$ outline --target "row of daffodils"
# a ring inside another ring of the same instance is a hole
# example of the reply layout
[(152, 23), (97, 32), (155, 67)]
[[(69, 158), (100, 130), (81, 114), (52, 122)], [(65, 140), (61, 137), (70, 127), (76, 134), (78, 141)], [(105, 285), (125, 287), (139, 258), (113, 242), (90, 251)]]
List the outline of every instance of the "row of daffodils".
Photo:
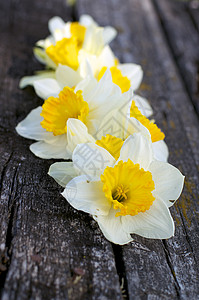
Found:
[(50, 168), (48, 174), (54, 178), (64, 189), (62, 195), (76, 209), (89, 213), (97, 222), (105, 237), (111, 242), (122, 245), (132, 241), (131, 234), (137, 234), (147, 238), (164, 239), (174, 236), (174, 224), (169, 209), (179, 197), (183, 187), (184, 177), (178, 169), (168, 163), (168, 149), (164, 141), (164, 134), (150, 118), (153, 112), (147, 100), (135, 93), (141, 82), (143, 75), (141, 66), (134, 64), (121, 64), (108, 45), (116, 35), (115, 29), (111, 27), (100, 27), (89, 15), (83, 15), (78, 22), (69, 22), (65, 23), (58, 17), (52, 18), (49, 23), (50, 36), (44, 40), (38, 41), (34, 49), (34, 53), (37, 59), (46, 66), (45, 71), (40, 71), (36, 75), (23, 78), (20, 83), (21, 88), (31, 84), (37, 95), (44, 100), (44, 104), (32, 110), (28, 115), (16, 128), (19, 135), (37, 141), (30, 146), (30, 150), (37, 156), (44, 159), (62, 159), (67, 161), (54, 163)]

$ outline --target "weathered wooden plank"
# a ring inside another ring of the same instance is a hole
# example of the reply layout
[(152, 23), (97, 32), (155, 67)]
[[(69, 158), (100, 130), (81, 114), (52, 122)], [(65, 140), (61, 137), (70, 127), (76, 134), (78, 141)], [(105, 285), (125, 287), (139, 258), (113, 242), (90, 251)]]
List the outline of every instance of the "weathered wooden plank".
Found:
[[(95, 224), (86, 215), (74, 211), (60, 196), (56, 184), (45, 175), (50, 163), (34, 158), (27, 148), (28, 141), (14, 135), (14, 127), (31, 109), (41, 103), (30, 89), (26, 89), (26, 95), (17, 89), (17, 82), (20, 77), (39, 67), (31, 56), (31, 47), (38, 38), (38, 31), (47, 33), (46, 24), (41, 23), (51, 15), (54, 2), (50, 1), (48, 15), (44, 15), (45, 3), (32, 4), (33, 15), (28, 23), (23, 9), (15, 5), (18, 11), (11, 29), (6, 27), (10, 22), (5, 20), (4, 27), (7, 31), (3, 35), (4, 45), (0, 46), (0, 51), (4, 59), (1, 64), (3, 88), (1, 96), (2, 107), (1, 116), (1, 150), (4, 154), (1, 166), (3, 170), (2, 176), (1, 205), (2, 217), (1, 252), (9, 254), (10, 261), (2, 267), (9, 267), (7, 274), (4, 270), (1, 278), (6, 280), (2, 296), (3, 299), (33, 299), (37, 298), (76, 299), (117, 299), (121, 298), (112, 250), (109, 243), (105, 240)], [(135, 236), (136, 242), (124, 247), (114, 247), (118, 270), (122, 279), (125, 267), (128, 283), (126, 287), (130, 299), (151, 297), (153, 299), (163, 298), (167, 299), (179, 297), (183, 299), (196, 298), (198, 291), (196, 279), (198, 274), (197, 264), (198, 256), (198, 241), (196, 224), (197, 196), (196, 186), (198, 178), (196, 166), (198, 162), (198, 135), (197, 130), (198, 122), (185, 91), (182, 86), (152, 6), (150, 1), (130, 1), (125, 7), (118, 1), (82, 1), (78, 3), (79, 13), (90, 12), (102, 25), (115, 25), (120, 31), (120, 35), (113, 45), (118, 57), (124, 61), (134, 61), (142, 63), (146, 72), (142, 93), (151, 98), (155, 108), (155, 116), (167, 134), (167, 141), (171, 150), (171, 162), (175, 163), (188, 177), (185, 194), (172, 211), (176, 222), (176, 237), (166, 242), (149, 241)], [(38, 20), (34, 12), (39, 6), (42, 20)], [(17, 40), (21, 44), (14, 49), (11, 47)], [(12, 28), (12, 36), (6, 37)], [(121, 262), (122, 251), (125, 265)], [(2, 255), (2, 261), (5, 262), (6, 257)], [(77, 229), (76, 235), (70, 233)], [(61, 1), (56, 7), (61, 6)], [(2, 250), (7, 246), (7, 251)], [(20, 34), (23, 29), (24, 35)]]
[(130, 0), (122, 4), (118, 0), (104, 1), (82, 1), (78, 3), (79, 13), (88, 12), (105, 24), (109, 23), (119, 29), (120, 33), (113, 45), (115, 52), (122, 62), (136, 62), (142, 64), (145, 72), (144, 83), (140, 92), (145, 96), (149, 98), (155, 111), (155, 118), (166, 134), (166, 138), (170, 151), (170, 162), (179, 167), (186, 176), (186, 183), (183, 195), (171, 210), (176, 226), (176, 232), (175, 237), (167, 241), (146, 240), (135, 235), (135, 242), (122, 247), (123, 256), (126, 272), (126, 277), (129, 299), (197, 299), (199, 291), (199, 286), (197, 282), (198, 272), (198, 218), (197, 214), (198, 208), (198, 169), (199, 155), (198, 148), (199, 144), (198, 127), (199, 123), (188, 94), (184, 87), (175, 62), (166, 38), (151, 0)]
[(199, 85), (198, 81), (199, 63), (199, 36), (193, 16), (194, 12), (196, 16), (196, 9), (191, 9), (191, 5), (193, 6), (193, 2), (176, 1), (171, 0), (167, 1), (163, 0), (160, 1), (154, 0), (163, 27), (168, 41), (180, 70), (181, 75), (183, 79), (187, 90), (189, 94), (198, 113), (199, 113)]
[(192, 20), (197, 30), (199, 31), (199, 2), (194, 0), (193, 0), (189, 2), (188, 5), (189, 12), (192, 18)]
[(111, 244), (105, 240), (95, 222), (87, 215), (76, 211), (70, 207), (60, 194), (61, 189), (47, 174), (48, 168), (53, 161), (47, 161), (34, 157), (27, 147), (31, 142), (18, 136), (15, 131), (16, 124), (25, 117), (30, 110), (42, 103), (30, 87), (22, 91), (18, 89), (18, 82), (21, 77), (43, 67), (35, 60), (32, 53), (32, 47), (37, 40), (48, 35), (47, 22), (50, 17), (57, 14), (66, 19), (72, 15), (71, 10), (66, 8), (65, 1), (49, 0), (51, 1), (23, 1), (1, 1), (1, 6), (4, 10), (4, 14), (0, 9), (0, 19), (1, 37), (0, 54), (1, 58), (0, 67), (1, 92), (0, 97), (1, 104), (0, 117), (0, 169), (1, 173), (0, 228), (0, 296), (3, 300), (12, 299), (122, 299), (121, 290), (115, 263), (115, 259)]

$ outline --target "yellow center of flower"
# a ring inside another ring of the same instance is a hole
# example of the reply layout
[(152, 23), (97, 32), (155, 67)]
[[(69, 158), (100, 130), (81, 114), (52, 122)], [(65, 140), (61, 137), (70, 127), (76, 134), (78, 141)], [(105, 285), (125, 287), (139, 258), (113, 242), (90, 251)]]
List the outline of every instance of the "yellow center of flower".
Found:
[(113, 208), (117, 211), (115, 216), (124, 216), (129, 215), (134, 216), (141, 212), (144, 212), (150, 208), (152, 204), (155, 199), (151, 192), (156, 188), (150, 171), (145, 171), (142, 167), (141, 169), (139, 164), (135, 164), (129, 159), (127, 162), (119, 161), (119, 163), (113, 167), (106, 167), (103, 174), (101, 176), (101, 180), (103, 183), (103, 191), (106, 197), (109, 201), (113, 203)]
[(43, 109), (41, 115), (44, 119), (40, 125), (48, 131), (53, 132), (54, 136), (63, 134), (67, 132), (67, 127), (66, 123), (69, 118), (75, 118), (85, 123), (89, 110), (88, 103), (83, 100), (82, 93), (80, 90), (75, 93), (74, 90), (66, 86), (59, 94), (58, 98), (53, 97), (49, 97), (44, 103), (42, 107)]
[(77, 22), (72, 22), (70, 26), (71, 36), (76, 38), (78, 43), (78, 47), (81, 48), (83, 44), (85, 36), (86, 31), (86, 27), (82, 25), (81, 25)]
[(130, 110), (130, 117), (134, 117), (135, 118), (143, 125), (148, 129), (151, 135), (151, 138), (152, 142), (157, 142), (155, 141), (163, 140), (165, 137), (164, 133), (160, 130), (154, 122), (155, 121), (151, 121), (142, 114), (138, 108), (135, 103), (135, 101), (132, 101), (131, 107)]
[(86, 28), (78, 23), (79, 22), (74, 22), (70, 24), (71, 38), (64, 38), (56, 43), (55, 45), (52, 45), (47, 48), (46, 51), (47, 54), (56, 65), (60, 64), (59, 63), (63, 65), (67, 65), (75, 70), (77, 70), (78, 66), (79, 66), (78, 57), (78, 53), (83, 44), (85, 36)]
[(74, 38), (63, 38), (62, 40), (57, 42), (56, 45), (52, 45), (47, 48), (46, 51), (47, 54), (56, 65), (60, 64), (59, 63), (63, 65), (67, 65), (75, 70), (77, 70), (78, 66), (79, 66), (78, 57), (78, 43), (76, 39)]
[[(121, 89), (122, 93), (123, 93), (129, 90), (131, 85), (130, 81), (127, 76), (123, 76), (120, 70), (115, 66), (114, 66), (110, 68), (110, 70), (112, 75), (112, 79), (113, 83), (117, 84)], [(107, 67), (103, 67), (99, 73), (98, 76), (98, 80), (100, 80), (103, 76), (107, 69)]]
[(115, 56), (114, 63), (116, 67), (119, 63), (119, 59), (116, 57)]
[(114, 136), (107, 134), (106, 137), (102, 137), (101, 140), (97, 140), (96, 143), (98, 145), (101, 147), (105, 148), (116, 160), (118, 159), (120, 155), (120, 151), (122, 146), (124, 142), (123, 140)]

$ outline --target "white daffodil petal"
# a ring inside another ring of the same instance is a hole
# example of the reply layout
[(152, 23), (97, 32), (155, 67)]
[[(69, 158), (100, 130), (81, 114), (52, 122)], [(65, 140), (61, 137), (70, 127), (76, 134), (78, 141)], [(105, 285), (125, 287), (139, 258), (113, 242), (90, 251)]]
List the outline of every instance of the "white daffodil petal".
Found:
[(19, 83), (19, 87), (22, 89), (29, 85), (33, 85), (33, 83), (37, 80), (39, 80), (45, 78), (55, 78), (55, 72), (53, 71), (42, 71), (44, 72), (40, 72), (36, 75), (32, 76), (26, 76), (21, 79)]
[(74, 119), (70, 118), (72, 119), (68, 119), (67, 124), (67, 149), (72, 153), (77, 145), (79, 144), (86, 143), (95, 143), (95, 139), (89, 134), (86, 125), (79, 120), (78, 119)]
[[(92, 77), (94, 73), (95, 74), (97, 67), (98, 63), (98, 59), (97, 59), (96, 55), (90, 53), (85, 50), (86, 49), (81, 48), (79, 51), (78, 55), (79, 65), (78, 72), (82, 78), (86, 78), (87, 75), (92, 74)], [(87, 66), (86, 61), (88, 62), (90, 66), (89, 73), (88, 72), (87, 74), (88, 70)], [(90, 73), (90, 68), (93, 71), (91, 72)]]
[[(129, 102), (131, 97), (131, 93), (130, 89), (128, 92), (122, 94), (120, 89), (118, 85), (113, 84), (110, 71), (108, 68), (107, 70), (102, 78), (98, 83), (96, 86), (95, 90), (91, 92), (86, 100), (88, 103), (87, 99), (89, 99), (90, 104), (89, 107), (90, 111), (89, 112), (89, 116), (88, 121), (89, 119), (94, 120), (96, 120), (96, 126), (93, 126), (97, 128), (98, 128), (102, 119), (110, 112), (113, 111), (118, 108), (118, 109), (122, 115), (123, 113), (123, 109)], [(97, 132), (89, 130), (90, 134), (94, 134)]]
[[(102, 107), (106, 106), (106, 108), (112, 104), (106, 99), (111, 96), (113, 89), (114, 86), (112, 80), (111, 74), (109, 70), (108, 69), (102, 78), (98, 83), (96, 79), (92, 78), (89, 76), (78, 84), (75, 89), (75, 93), (78, 89), (83, 91), (83, 97), (85, 101), (89, 104), (89, 115), (95, 110)], [(120, 95), (121, 93), (119, 89), (119, 87), (117, 90)]]
[(46, 45), (45, 40), (40, 40), (36, 42), (36, 46), (43, 48), (45, 48), (45, 43)]
[(100, 181), (94, 181), (88, 182), (87, 177), (83, 175), (73, 178), (67, 185), (63, 193), (62, 194), (71, 205), (76, 209), (89, 213), (93, 215), (107, 215), (111, 206), (110, 202), (107, 200), (104, 194), (102, 189), (104, 184)]
[[(84, 62), (84, 70), (86, 71), (84, 71), (86, 75), (92, 77), (90, 78), (94, 77), (93, 73), (92, 66), (89, 61), (90, 60), (86, 58)], [(82, 72), (81, 69), (80, 72)]]
[(83, 49), (84, 49), (92, 54), (99, 55), (101, 52), (104, 46), (103, 32), (103, 28), (94, 26), (89, 26), (86, 31), (86, 32), (83, 45)]
[(134, 134), (128, 137), (124, 143), (121, 149), (120, 154), (118, 161), (122, 160), (123, 162), (128, 161), (128, 159), (132, 160), (132, 161), (135, 165), (136, 163), (140, 164), (140, 167), (144, 168), (146, 171), (153, 159), (152, 143), (145, 137), (142, 134), (138, 133), (134, 133)]
[[(93, 89), (94, 94), (90, 95), (91, 98), (94, 97), (93, 102), (94, 105), (98, 107), (99, 105), (107, 103), (106, 102), (106, 98), (112, 94), (112, 90), (114, 86), (113, 82), (112, 81), (112, 77), (111, 73), (109, 69), (107, 69), (107, 70), (100, 80), (97, 84), (95, 90)], [(119, 94), (119, 88), (117, 91), (118, 91)]]
[[(44, 48), (44, 50), (50, 46), (55, 44), (55, 41), (54, 36), (48, 36), (44, 41), (44, 46), (41, 48)], [(38, 43), (35, 44), (38, 46)], [(46, 55), (48, 56), (47, 53)], [(46, 51), (45, 52), (46, 54)]]
[(104, 48), (98, 57), (97, 62), (97, 68), (95, 69), (99, 69), (97, 71), (99, 72), (104, 66), (109, 68), (115, 65), (115, 58), (114, 54), (109, 46), (105, 46)]
[(81, 78), (79, 74), (71, 68), (65, 65), (60, 65), (57, 67), (56, 74), (56, 78), (57, 80), (61, 86), (63, 88), (67, 86), (71, 88), (77, 85), (81, 80)]
[[(105, 116), (114, 110), (118, 107), (120, 102), (118, 101), (122, 101), (122, 98), (120, 94), (116, 93), (112, 95), (111, 95), (108, 97), (102, 94), (100, 94), (94, 99), (96, 100), (94, 104), (93, 102), (93, 106), (95, 103), (96, 107), (91, 109), (90, 108), (88, 119), (88, 121), (93, 120), (96, 122), (96, 123), (93, 128), (94, 129), (89, 128), (89, 132), (92, 134), (95, 134), (96, 132), (96, 128), (98, 128), (101, 122), (101, 121), (104, 117)], [(100, 103), (97, 105), (97, 101), (101, 102), (99, 101), (103, 101), (105, 103)], [(119, 88), (118, 91), (119, 93)], [(106, 101), (103, 100), (105, 99)]]
[(106, 238), (111, 242), (122, 245), (126, 244), (132, 241), (133, 241), (131, 235), (124, 230), (122, 224), (121, 217), (115, 217), (116, 211), (112, 208), (111, 208), (108, 215), (106, 216), (97, 215), (99, 216), (93, 216), (96, 221), (97, 221), (100, 228)]
[(115, 57), (112, 51), (109, 46), (105, 46), (102, 50), (100, 54), (97, 56), (88, 52), (84, 49), (79, 50), (78, 58), (80, 63), (78, 70), (78, 71), (82, 78), (84, 78), (88, 75), (94, 76), (97, 78), (98, 75), (100, 70), (104, 67), (111, 67), (115, 65)]
[[(122, 96), (118, 105), (119, 105), (118, 108), (118, 115), (119, 121), (121, 118), (125, 118), (125, 121), (129, 115), (130, 108), (132, 101), (133, 93), (132, 89), (130, 89), (126, 92), (122, 93)], [(116, 91), (117, 93), (117, 90)]]
[[(160, 197), (165, 203), (168, 207), (172, 206), (174, 202), (173, 200), (177, 200), (179, 197), (182, 191), (184, 183), (184, 177), (179, 170), (175, 167), (167, 163), (158, 161), (155, 161), (150, 164), (149, 170), (152, 174), (153, 179), (155, 184), (155, 190), (154, 195)], [(170, 202), (171, 199), (172, 202)]]
[(153, 112), (152, 108), (149, 103), (147, 99), (140, 96), (136, 94), (133, 95), (133, 100), (134, 100), (136, 105), (142, 114), (148, 118), (153, 114)]
[[(94, 134), (96, 139), (101, 139), (101, 137), (106, 135), (107, 134), (113, 135), (124, 140), (130, 135), (137, 131), (134, 129), (130, 129), (127, 123), (128, 119), (126, 117), (130, 102), (131, 96), (131, 90), (129, 90), (129, 91), (122, 94), (120, 94), (120, 99), (118, 99), (118, 103), (114, 104), (115, 108), (111, 107), (113, 108), (109, 111), (111, 112), (104, 112), (104, 117), (101, 118), (98, 126), (96, 126), (97, 130)], [(104, 106), (105, 110), (106, 106)], [(114, 98), (117, 99), (117, 97)]]
[(166, 239), (172, 237), (174, 234), (174, 223), (168, 208), (161, 199), (156, 199), (153, 203), (150, 209), (142, 213), (142, 212), (134, 216), (126, 216), (122, 217), (122, 224), (123, 228), (126, 232), (131, 233), (137, 234), (146, 238), (159, 239)]
[(75, 149), (73, 153), (72, 158), (74, 165), (79, 171), (81, 174), (85, 174), (90, 181), (93, 176), (99, 176), (103, 173), (104, 169), (108, 166), (113, 166), (115, 162), (115, 160), (109, 152), (103, 148), (95, 144), (91, 143), (86, 143), (84, 144), (79, 144)]
[(101, 136), (105, 136), (108, 134), (112, 135), (119, 138), (123, 139), (124, 135), (124, 129), (125, 119), (126, 119), (123, 115), (118, 112), (118, 109), (115, 109), (104, 116), (104, 117), (100, 122), (100, 124), (97, 129), (95, 135), (96, 140), (99, 140), (103, 137)]
[[(33, 52), (38, 61), (49, 66), (50, 68), (55, 69), (56, 69), (57, 66), (56, 65), (50, 58), (47, 54), (45, 50), (45, 49), (40, 48), (38, 47), (34, 47), (33, 50)], [(51, 44), (50, 42), (49, 47)]]
[(60, 185), (65, 188), (68, 182), (74, 178), (75, 177), (79, 175), (73, 165), (73, 162), (58, 162), (53, 164), (52, 164), (49, 169), (48, 174), (49, 175)]
[(117, 33), (116, 29), (110, 26), (106, 26), (104, 29), (103, 33), (104, 45), (108, 44), (116, 37)]
[(168, 148), (165, 142), (166, 141), (161, 140), (153, 143), (152, 144), (153, 151), (154, 153), (154, 157), (155, 159), (160, 161), (167, 162), (168, 160), (169, 153)]
[(64, 27), (61, 29), (57, 29), (53, 32), (52, 36), (54, 40), (53, 41), (52, 43), (54, 44), (61, 40), (65, 37), (66, 37), (64, 33)]
[(43, 128), (42, 128), (40, 124), (43, 119), (44, 118), (40, 116), (40, 114), (42, 111), (42, 106), (41, 108), (40, 106), (35, 109), (34, 109), (28, 114), (26, 118), (17, 125), (16, 130), (18, 134), (26, 138), (38, 140), (42, 140), (49, 139), (53, 138), (53, 134), (49, 132), (48, 132)]
[(59, 93), (61, 90), (61, 88), (57, 81), (54, 79), (49, 78), (45, 78), (43, 79), (37, 80), (33, 82), (33, 84), (36, 94), (41, 98), (45, 100), (51, 96), (57, 97)]
[(79, 20), (79, 23), (84, 26), (87, 27), (91, 26), (92, 25), (98, 26), (97, 25), (97, 24), (90, 15), (85, 14), (81, 16)]
[(127, 64), (121, 64), (117, 66), (121, 71), (123, 76), (127, 76), (128, 78), (131, 82), (131, 87), (133, 90), (137, 90), (140, 85), (141, 82), (143, 77), (143, 71), (140, 65), (134, 64), (130, 64), (131, 63)]
[(83, 97), (86, 102), (88, 102), (89, 106), (89, 109), (92, 102), (92, 98), (90, 96), (90, 92), (91, 94), (94, 88), (95, 90), (97, 83), (96, 79), (89, 76), (86, 77), (86, 78), (78, 83), (74, 91), (75, 91), (75, 94), (78, 90), (82, 90), (83, 92)]
[(55, 30), (59, 29), (63, 29), (65, 25), (65, 23), (60, 17), (56, 16), (52, 18), (51, 18), (48, 23), (49, 30), (51, 34), (53, 34)]
[(86, 78), (87, 76), (94, 77), (94, 74), (96, 66), (96, 57), (87, 53), (82, 49), (79, 52), (78, 56), (80, 63), (79, 62), (79, 67), (77, 71), (81, 77), (82, 78)]
[(151, 136), (149, 130), (143, 125), (142, 125), (140, 121), (139, 122), (136, 118), (130, 117), (132, 118), (126, 118), (125, 122), (124, 131), (124, 138), (122, 139), (127, 139), (129, 136), (134, 134), (135, 133), (140, 133), (144, 136), (150, 141), (151, 141)]
[(53, 159), (57, 158), (64, 159), (70, 159), (71, 155), (67, 152), (66, 145), (66, 135), (61, 135), (63, 136), (56, 136), (53, 140), (41, 141), (35, 143), (30, 146), (30, 150), (37, 156), (41, 158), (48, 159)]

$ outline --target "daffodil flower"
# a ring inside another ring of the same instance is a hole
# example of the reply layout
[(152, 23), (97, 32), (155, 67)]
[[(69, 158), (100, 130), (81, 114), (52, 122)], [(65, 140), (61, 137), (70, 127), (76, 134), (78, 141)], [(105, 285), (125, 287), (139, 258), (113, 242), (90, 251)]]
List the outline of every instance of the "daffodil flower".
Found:
[[(102, 120), (106, 114), (111, 114), (111, 112), (120, 107), (129, 103), (132, 97), (132, 90), (122, 94), (119, 87), (113, 83), (110, 71), (108, 69), (99, 82), (95, 79), (89, 77), (77, 84), (76, 88), (64, 87), (63, 90), (58, 87), (51, 86), (53, 89), (53, 93), (48, 90), (42, 90), (43, 96), (49, 95), (48, 99), (44, 102), (43, 106), (32, 110), (28, 116), (23, 121), (19, 123), (16, 129), (19, 134), (24, 137), (37, 140), (38, 141), (30, 146), (30, 150), (36, 155), (42, 158), (61, 158), (66, 159), (71, 158), (72, 151), (73, 151), (77, 144), (84, 142), (95, 142), (94, 136), (96, 133), (100, 125)], [(80, 128), (75, 125), (77, 124), (81, 124)], [(86, 130), (86, 136), (83, 134)], [(77, 129), (78, 131), (78, 138), (77, 135)]]
[[(97, 144), (105, 148), (109, 151), (110, 145), (114, 144), (115, 145), (120, 145), (120, 141), (124, 141), (131, 135), (136, 132), (141, 132), (148, 140), (152, 141), (152, 146), (154, 154), (155, 159), (162, 161), (167, 162), (169, 154), (168, 148), (164, 140), (165, 136), (161, 129), (156, 125), (154, 120), (150, 120), (149, 118), (152, 114), (151, 108), (147, 101), (144, 102), (144, 98), (137, 95), (133, 95), (132, 100), (129, 107), (124, 105), (120, 110), (115, 110), (110, 117), (109, 113), (103, 120), (96, 134)], [(115, 150), (111, 148), (112, 153), (116, 153), (118, 156), (118, 151), (117, 146)]]
[[(54, 17), (49, 20), (49, 30), (51, 34), (47, 39), (38, 41), (34, 49), (34, 53), (37, 59), (51, 69), (56, 69), (59, 64), (66, 65), (79, 74), (83, 79), (87, 76), (85, 68), (85, 60), (89, 59), (92, 63), (92, 66), (95, 72), (96, 66), (102, 67), (105, 66), (110, 67), (115, 65), (115, 56), (108, 45), (116, 35), (116, 30), (110, 26), (104, 27), (99, 27), (95, 21), (88, 15), (81, 15), (79, 22), (69, 22), (65, 23), (60, 17)], [(28, 85), (32, 85), (35, 80), (41, 78), (52, 78), (54, 73), (50, 70), (45, 70), (47, 71), (38, 72), (33, 76), (24, 76), (20, 82), (20, 87), (23, 88)]]
[[(154, 120), (150, 121), (147, 117), (152, 116), (152, 109), (147, 100), (146, 99), (134, 94), (130, 94), (130, 99), (126, 98), (127, 102), (123, 101), (116, 107), (109, 113), (104, 114), (103, 119), (99, 122), (95, 133), (91, 135), (84, 123), (77, 119), (72, 119), (68, 121), (70, 125), (70, 129), (73, 134), (68, 135), (68, 140), (70, 140), (70, 151), (72, 152), (80, 140), (84, 143), (91, 141), (96, 143), (110, 152), (115, 157), (119, 157), (120, 150), (125, 140), (131, 135), (136, 132), (141, 132), (148, 140), (152, 141), (152, 145), (155, 159), (162, 161), (167, 162), (169, 154), (168, 148), (164, 140), (165, 135), (154, 122)], [(57, 95), (61, 89), (57, 82), (53, 81), (47, 85), (41, 79), (40, 84), (35, 86), (37, 94), (44, 99), (51, 93), (54, 91)], [(78, 84), (78, 88), (85, 90), (83, 85), (86, 83), (83, 81)], [(89, 90), (89, 79), (87, 88), (88, 92)], [(126, 96), (126, 93), (122, 94)], [(57, 86), (57, 92), (56, 89), (56, 84)], [(109, 69), (108, 71), (110, 76)], [(51, 89), (52, 86), (53, 91)]]
[[(87, 62), (84, 69), (83, 74), (81, 72), (81, 75), (77, 72), (67, 66), (59, 65), (55, 72), (54, 76), (42, 78), (43, 74), (39, 75), (40, 77), (31, 76), (34, 78), (30, 79), (26, 78), (23, 80), (23, 84), (32, 83), (36, 93), (40, 97), (45, 100), (50, 96), (55, 95), (59, 92), (66, 86), (73, 88), (84, 79), (84, 75), (86, 77), (90, 76), (90, 78), (94, 78), (92, 68), (89, 62)], [(123, 93), (127, 91), (131, 88), (133, 92), (138, 88), (141, 81), (143, 72), (139, 65), (131, 64), (122, 64), (117, 67), (107, 68), (103, 67), (101, 70), (103, 70), (103, 74), (100, 73), (97, 79), (100, 80), (104, 74), (107, 69), (109, 69), (111, 73), (113, 83), (117, 84), (120, 88)], [(128, 77), (122, 75), (121, 70), (122, 70), (124, 74), (128, 75)]]
[(105, 46), (109, 44), (116, 36), (116, 31), (113, 27), (109, 26), (105, 27), (99, 27), (97, 23), (88, 15), (81, 15), (79, 22), (69, 22), (65, 23), (60, 17), (54, 17), (49, 20), (49, 30), (51, 34), (47, 39), (38, 41), (34, 50), (36, 56), (40, 62), (45, 64), (52, 68), (56, 68), (59, 63), (70, 66), (74, 69), (77, 69), (78, 65), (78, 55), (80, 50), (84, 51), (91, 54), (99, 55)]
[[(132, 97), (133, 101), (130, 101), (118, 103), (117, 107), (109, 113), (107, 113), (101, 121), (95, 134), (95, 140), (101, 140), (101, 147), (104, 143), (106, 148), (106, 141), (104, 138), (106, 134), (116, 137), (124, 141), (127, 137), (135, 132), (142, 132), (147, 138), (152, 139), (154, 152), (156, 159), (163, 161), (167, 161), (169, 152), (166, 144), (164, 141), (164, 135), (154, 122), (146, 118), (151, 116), (153, 112), (151, 107), (146, 99), (133, 93)], [(80, 77), (72, 70), (65, 66), (59, 65), (56, 71), (56, 78), (46, 78), (34, 81), (33, 85), (38, 96), (43, 99), (47, 99), (51, 96), (57, 97), (61, 90), (66, 86), (72, 87), (78, 84), (78, 89), (85, 90), (85, 82), (87, 87), (92, 85), (96, 81), (93, 77), (92, 72), (87, 73), (91, 75), (87, 79), (80, 82)], [(74, 120), (69, 124), (72, 126), (73, 134), (70, 145), (73, 145), (71, 149), (74, 149), (80, 139), (82, 143), (91, 140), (91, 137), (86, 126), (80, 120)], [(111, 73), (112, 80), (115, 84), (112, 69), (108, 69), (109, 77)], [(121, 81), (119, 85), (122, 93), (126, 93), (122, 89)], [(109, 137), (109, 143), (112, 143)]]
[[(50, 70), (38, 71), (35, 75), (31, 76), (25, 76), (21, 79), (19, 84), (20, 88), (24, 88), (28, 85), (33, 85), (38, 80), (46, 78), (57, 78), (57, 72), (59, 73), (61, 72), (64, 77), (64, 80), (68, 79), (72, 86), (76, 85), (78, 82), (84, 79), (89, 75), (96, 78), (100, 70), (104, 67), (111, 67), (115, 65), (115, 57), (112, 51), (109, 46), (105, 46), (101, 53), (97, 56), (92, 54), (86, 54), (86, 52), (80, 51), (79, 54), (79, 66), (76, 71), (71, 67), (67, 65), (62, 65), (59, 63), (54, 70)], [(133, 65), (134, 79), (137, 73), (138, 80), (141, 76), (142, 77), (142, 71), (140, 66), (135, 64), (131, 64)], [(97, 74), (95, 77), (93, 74)], [(140, 80), (141, 83), (142, 78)]]
[(42, 83), (48, 85), (48, 79), (55, 79), (62, 85), (69, 86), (73, 87), (88, 76), (95, 77), (99, 81), (104, 74), (107, 69), (109, 68), (111, 72), (113, 82), (120, 87), (122, 92), (126, 92), (130, 88), (134, 91), (138, 89), (141, 83), (143, 76), (143, 71), (140, 65), (135, 64), (131, 63), (125, 64), (115, 63), (115, 57), (109, 46), (106, 46), (102, 51), (99, 56), (93, 55), (84, 55), (82, 53), (78, 69), (75, 70), (69, 66), (59, 64), (55, 71), (43, 71), (37, 72), (37, 74), (33, 76), (26, 76), (21, 79), (20, 84), (20, 88), (24, 88), (28, 85), (33, 85), (35, 88)]
[(51, 166), (49, 173), (53, 178), (63, 186), (66, 186), (62, 194), (74, 208), (91, 214), (98, 224), (105, 237), (111, 242), (122, 245), (133, 241), (131, 234), (137, 234), (146, 238), (161, 239), (166, 239), (174, 236), (174, 223), (168, 208), (173, 205), (180, 195), (183, 187), (184, 177), (177, 168), (167, 163), (155, 160), (153, 155), (152, 142), (140, 133), (136, 133), (126, 140), (121, 149), (119, 158), (117, 160), (105, 149), (93, 143), (78, 145), (73, 152), (72, 163), (57, 163)]
[[(139, 86), (143, 76), (143, 72), (141, 66), (134, 64), (119, 64), (119, 63), (108, 44), (113, 39), (117, 32), (111, 27), (100, 28), (89, 15), (84, 15), (80, 18), (80, 22), (67, 22), (66, 25), (61, 18), (57, 17), (52, 18), (49, 22), (49, 29), (51, 33), (50, 37), (44, 40), (37, 42), (38, 47), (34, 49), (35, 54), (39, 61), (47, 65), (55, 71), (59, 65), (66, 66), (62, 69), (62, 73), (64, 69), (64, 77), (71, 78), (70, 83), (75, 76), (74, 85), (91, 74), (99, 80), (103, 75), (108, 67), (110, 68), (113, 78), (113, 82), (119, 85), (123, 92), (127, 91), (130, 87), (135, 91)], [(20, 87), (23, 88), (28, 85), (32, 85), (37, 80), (44, 78), (55, 78), (56, 74), (55, 75), (51, 69), (46, 71), (38, 72), (33, 76), (26, 76), (21, 79), (20, 83)]]
[(100, 80), (103, 75), (108, 68), (110, 69), (112, 76), (112, 81), (116, 84), (121, 88), (122, 92), (126, 92), (131, 88), (134, 92), (138, 89), (141, 83), (143, 76), (143, 71), (140, 65), (133, 63), (127, 63), (121, 64), (118, 59), (116, 59), (110, 47), (106, 46), (102, 52), (99, 56), (89, 54), (85, 52), (80, 52), (80, 64), (78, 69), (76, 72), (82, 77), (80, 78), (85, 78), (88, 74), (92, 74), (96, 79)]

